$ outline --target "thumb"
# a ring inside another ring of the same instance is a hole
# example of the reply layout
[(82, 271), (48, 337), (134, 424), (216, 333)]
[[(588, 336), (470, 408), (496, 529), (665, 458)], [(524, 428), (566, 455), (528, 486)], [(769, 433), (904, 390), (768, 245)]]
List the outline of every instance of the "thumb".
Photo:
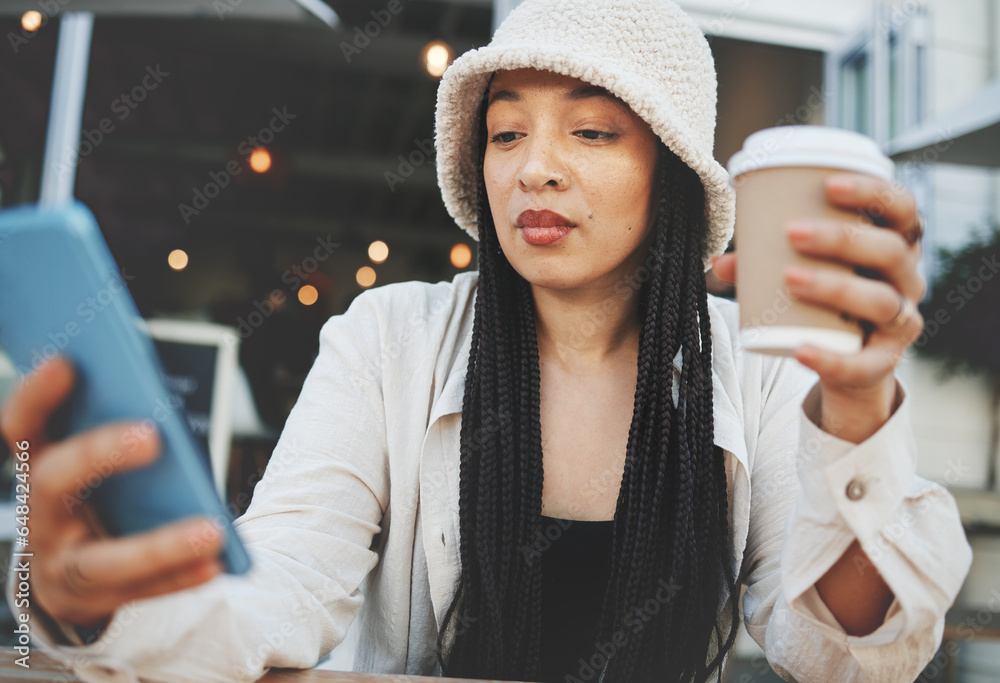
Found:
[(712, 269), (715, 276), (724, 281), (731, 284), (735, 284), (736, 280), (736, 256), (734, 252), (731, 252), (714, 257), (712, 261)]

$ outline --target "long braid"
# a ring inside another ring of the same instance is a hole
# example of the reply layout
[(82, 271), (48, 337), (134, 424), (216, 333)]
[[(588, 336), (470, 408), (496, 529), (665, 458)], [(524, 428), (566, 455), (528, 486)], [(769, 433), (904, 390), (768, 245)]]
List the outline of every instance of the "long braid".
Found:
[[(519, 427), (521, 438), (521, 473), (522, 479), (520, 539), (532, 539), (541, 534), (541, 512), (543, 473), (541, 450), (540, 401), (540, 370), (534, 318), (534, 302), (526, 282), (521, 289), (522, 343), (522, 364), (520, 370), (522, 377), (521, 407)], [(514, 625), (515, 632), (522, 633), (527, 644), (523, 671), (535, 671), (539, 665), (541, 633), (541, 595), (542, 573), (531, 569), (537, 560), (527, 563), (523, 555), (518, 565), (521, 570), (520, 584), (529, 598), (517, 600), (518, 618)]]
[[(606, 662), (605, 682), (705, 681), (718, 670), (733, 641), (738, 617), (735, 580), (730, 563), (727, 487), (722, 452), (713, 445), (712, 342), (702, 257), (705, 247), (704, 190), (696, 174), (662, 145), (657, 173), (658, 200), (648, 279), (636, 296), (641, 326), (633, 413), (613, 528), (611, 571), (594, 634), (594, 643), (623, 643)], [(541, 562), (532, 549), (541, 532), (542, 463), (539, 362), (531, 286), (513, 269), (499, 245), (485, 190), (483, 167), (486, 143), (485, 97), (480, 111), (478, 173), (479, 277), (461, 428), (459, 501), (461, 576), (437, 643), (445, 675), (502, 679), (537, 680), (541, 637)], [(719, 615), (722, 594), (728, 594), (728, 609)], [(682, 373), (675, 383), (673, 363), (679, 359)]]

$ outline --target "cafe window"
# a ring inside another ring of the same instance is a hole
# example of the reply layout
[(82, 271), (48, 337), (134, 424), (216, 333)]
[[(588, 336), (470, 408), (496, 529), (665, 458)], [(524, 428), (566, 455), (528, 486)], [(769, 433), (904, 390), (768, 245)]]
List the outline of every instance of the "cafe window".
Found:
[(867, 52), (862, 50), (853, 55), (842, 64), (840, 71), (840, 89), (841, 93), (839, 110), (841, 127), (856, 131), (867, 135), (871, 135), (871, 99), (869, 95), (870, 91), (870, 61)]
[(827, 80), (831, 98), (830, 107), (831, 124), (871, 136), (884, 146), (906, 131), (924, 122), (926, 111), (926, 45), (927, 20), (924, 8), (903, 6), (895, 8), (878, 8), (869, 25), (827, 56)]

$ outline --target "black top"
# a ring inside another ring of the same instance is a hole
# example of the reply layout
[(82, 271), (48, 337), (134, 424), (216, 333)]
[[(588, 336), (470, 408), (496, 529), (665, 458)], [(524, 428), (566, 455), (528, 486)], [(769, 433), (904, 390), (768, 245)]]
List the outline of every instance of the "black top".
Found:
[(587, 663), (596, 652), (593, 632), (599, 620), (602, 601), (610, 573), (613, 521), (587, 521), (558, 519), (542, 515), (542, 538), (537, 542), (535, 549), (542, 563), (542, 619), (540, 680), (546, 683), (563, 683), (568, 674), (582, 680), (597, 680), (597, 673), (581, 676), (581, 658)]

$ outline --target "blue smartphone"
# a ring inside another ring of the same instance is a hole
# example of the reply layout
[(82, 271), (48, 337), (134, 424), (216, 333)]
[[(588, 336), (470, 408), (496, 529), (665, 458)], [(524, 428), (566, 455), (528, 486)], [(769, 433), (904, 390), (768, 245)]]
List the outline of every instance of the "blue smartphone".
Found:
[[(0, 211), (0, 344), (21, 376), (33, 371), (47, 358), (60, 353), (73, 363), (76, 373), (75, 387), (54, 421), (60, 423), (58, 439), (113, 421), (130, 420), (159, 432), (162, 449), (158, 458), (149, 466), (82, 483), (74, 504), (86, 499), (109, 535), (119, 536), (152, 530), (164, 524), (199, 514), (219, 520), (226, 534), (221, 560), (226, 572), (240, 575), (250, 568), (250, 560), (232, 525), (232, 517), (216, 492), (203, 450), (191, 431), (179, 398), (171, 391), (152, 340), (91, 212), (77, 201), (57, 207), (27, 205)], [(123, 438), (122, 449), (129, 448), (128, 438)]]

